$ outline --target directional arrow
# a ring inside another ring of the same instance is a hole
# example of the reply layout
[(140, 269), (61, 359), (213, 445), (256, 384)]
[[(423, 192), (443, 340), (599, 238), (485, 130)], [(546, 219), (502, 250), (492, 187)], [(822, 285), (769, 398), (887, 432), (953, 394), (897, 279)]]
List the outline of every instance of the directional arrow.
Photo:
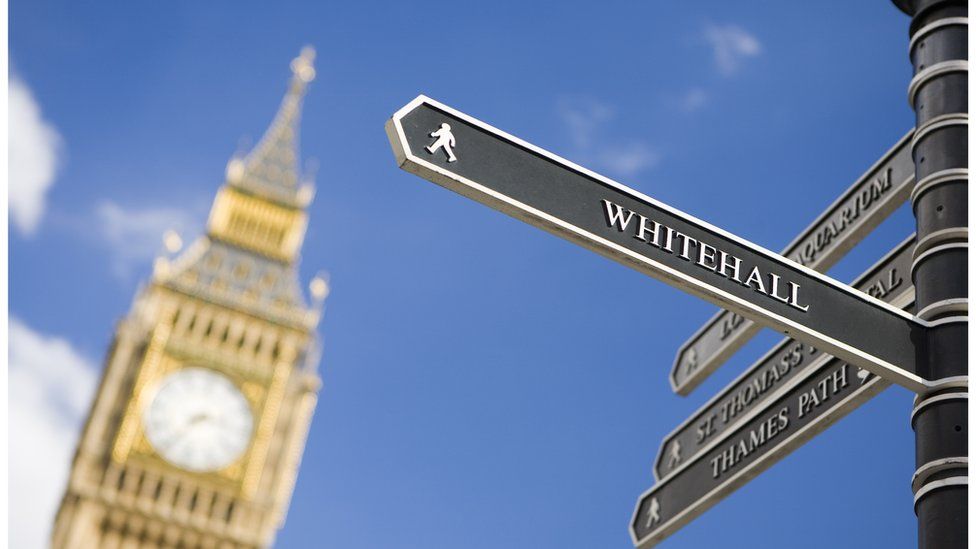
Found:
[[(913, 129), (903, 137), (809, 226), (784, 249), (782, 255), (819, 272), (825, 272), (901, 205), (906, 202), (914, 184), (914, 166), (910, 146)], [(707, 322), (679, 349), (669, 378), (674, 391), (686, 396), (756, 334), (762, 327), (732, 312), (720, 311)]]
[(422, 95), (395, 113), (385, 127), (398, 163), (403, 169), (552, 233), (771, 328), (919, 393), (929, 385), (915, 370), (915, 341), (924, 336), (927, 325), (901, 310), (622, 185), (579, 166)]
[[(774, 347), (667, 436), (662, 441), (654, 467), (655, 479), (661, 479), (697, 455), (728, 430), (733, 429), (756, 409), (765, 407), (766, 401), (787, 385), (811, 363), (822, 360), (826, 353), (787, 337)], [(912, 235), (859, 277), (852, 285), (859, 290), (897, 306), (906, 306), (915, 299), (910, 277), (911, 265), (916, 236)]]

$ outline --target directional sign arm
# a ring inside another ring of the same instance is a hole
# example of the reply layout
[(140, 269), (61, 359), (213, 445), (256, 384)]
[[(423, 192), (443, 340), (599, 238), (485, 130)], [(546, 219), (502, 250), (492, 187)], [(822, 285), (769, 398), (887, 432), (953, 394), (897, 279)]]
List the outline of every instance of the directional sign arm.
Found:
[(635, 546), (644, 549), (654, 546), (800, 446), (890, 385), (889, 381), (858, 369), (839, 359), (824, 357), (830, 359), (807, 368), (792, 387), (768, 402), (761, 411), (714, 443), (640, 496), (636, 505), (629, 529)]
[[(826, 353), (787, 337), (780, 342), (663, 439), (654, 466), (655, 479), (661, 479), (695, 456), (713, 441), (745, 419), (755, 410), (763, 408), (766, 402), (794, 380), (806, 368), (815, 362), (824, 360)], [(915, 242), (914, 233), (861, 275), (851, 286), (900, 308), (913, 302), (914, 296), (910, 273)]]
[[(904, 136), (861, 177), (783, 250), (782, 255), (819, 272), (825, 272), (902, 204), (907, 201), (914, 182), (914, 168), (910, 145), (914, 129)], [(669, 379), (673, 389), (677, 394), (687, 395), (756, 334), (761, 326), (732, 312), (721, 311), (716, 314), (679, 348)]]
[[(919, 392), (928, 386), (914, 370), (915, 350), (912, 342), (923, 333), (927, 326), (904, 312), (747, 241), (737, 237), (428, 98), (420, 96), (395, 114), (386, 127), (399, 165), (406, 170), (585, 247), (692, 294), (696, 295)], [(435, 147), (430, 132), (447, 125), (455, 139), (454, 158)]]

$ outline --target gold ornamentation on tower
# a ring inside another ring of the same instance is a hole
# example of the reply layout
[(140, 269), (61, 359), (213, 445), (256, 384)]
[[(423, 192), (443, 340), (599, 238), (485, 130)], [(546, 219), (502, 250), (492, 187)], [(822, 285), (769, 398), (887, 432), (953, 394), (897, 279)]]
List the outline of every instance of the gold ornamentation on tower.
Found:
[[(287, 511), (319, 386), (316, 329), (328, 288), (321, 277), (311, 281), (312, 305), (307, 304), (300, 288), (296, 264), (306, 228), (308, 206), (314, 193), (312, 184), (301, 179), (298, 167), (298, 128), (304, 92), (315, 75), (313, 50), (307, 46), (291, 64), (293, 77), (276, 117), (258, 145), (245, 157), (232, 159), (211, 211), (206, 234), (174, 258), (157, 258), (150, 282), (137, 295), (130, 313), (119, 323), (96, 396), (82, 434), (52, 534), (54, 548), (156, 547), (160, 546), (257, 548), (271, 545)], [(177, 234), (167, 233), (164, 246), (172, 255), (183, 246)]]

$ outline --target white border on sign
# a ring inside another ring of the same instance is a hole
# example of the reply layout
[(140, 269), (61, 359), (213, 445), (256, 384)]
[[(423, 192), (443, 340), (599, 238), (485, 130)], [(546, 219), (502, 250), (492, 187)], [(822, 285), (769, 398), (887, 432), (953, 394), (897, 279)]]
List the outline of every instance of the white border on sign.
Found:
[[(795, 338), (795, 333), (807, 335), (829, 354), (863, 367), (878, 375), (918, 393), (925, 392), (935, 386), (920, 376), (858, 349), (684, 274), (639, 254), (449, 171), (413, 154), (410, 150), (401, 122), (403, 117), (421, 105), (427, 104), (567, 168), (594, 179), (638, 200), (643, 201), (713, 232), (772, 260), (783, 264), (872, 306), (926, 328), (932, 324), (837, 281), (658, 201), (650, 197), (524, 141), (423, 95), (419, 95), (393, 115), (387, 125), (387, 131), (399, 166), (420, 176), (427, 175), (437, 183), (468, 197), (487, 204), (518, 219), (527, 220), (551, 232), (573, 235), (584, 247), (613, 259), (626, 262), (646, 274), (667, 280), (693, 294), (753, 318), (763, 318), (769, 326)], [(966, 317), (941, 321), (966, 322)]]
[[(783, 343), (791, 341), (787, 339), (777, 343), (750, 366), (694, 412), (661, 440), (654, 464), (654, 477), (656, 482), (663, 478), (659, 476), (657, 470), (667, 444), (682, 430), (690, 424), (701, 414), (720, 400), (728, 396), (728, 391), (754, 372), (762, 364), (778, 351)], [(902, 252), (902, 248), (915, 239), (915, 233), (901, 242), (873, 265), (865, 271), (864, 276), (870, 275), (884, 266), (898, 254)], [(889, 302), (894, 306), (899, 306), (903, 308), (914, 301), (914, 287), (911, 286)], [(764, 396), (761, 400), (771, 400), (778, 397), (778, 392), (773, 392), (768, 396)], [(820, 364), (825, 355), (828, 359), (834, 358), (828, 354), (819, 356), (812, 364)], [(736, 420), (731, 428), (726, 426), (726, 430), (735, 428), (741, 420)], [(782, 386), (792, 387), (791, 380)], [(693, 457), (706, 448), (692, 454)], [(687, 461), (691, 461), (692, 457), (688, 457)], [(806, 368), (812, 368), (809, 364)]]

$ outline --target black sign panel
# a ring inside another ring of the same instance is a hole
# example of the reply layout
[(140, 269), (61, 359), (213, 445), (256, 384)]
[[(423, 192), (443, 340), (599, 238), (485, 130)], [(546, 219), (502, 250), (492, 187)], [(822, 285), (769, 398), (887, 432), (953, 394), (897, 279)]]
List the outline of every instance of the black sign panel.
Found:
[(505, 133), (422, 95), (396, 113), (386, 127), (398, 164), (406, 170), (712, 302), (918, 392), (925, 389), (926, 381), (916, 374), (914, 342), (927, 328), (911, 315), (816, 272)]
[[(825, 272), (902, 204), (906, 202), (914, 184), (914, 167), (910, 143), (915, 130), (911, 130), (828, 208), (782, 252), (783, 256), (819, 272)], [(734, 312), (721, 311), (715, 315), (686, 342), (678, 350), (669, 379), (673, 389), (678, 394), (687, 395), (756, 334), (762, 327)]]
[[(821, 361), (826, 354), (809, 345), (787, 338), (782, 341), (704, 405), (662, 441), (654, 466), (655, 479), (661, 479), (691, 459), (756, 409), (764, 407), (766, 399), (791, 382), (796, 376), (813, 362)], [(914, 300), (914, 294), (910, 274), (915, 236), (912, 235), (859, 277), (852, 285), (859, 290), (897, 306), (904, 306)]]
[(746, 422), (715, 441), (703, 452), (677, 469), (639, 497), (630, 526), (630, 532), (635, 546), (642, 548), (652, 547), (816, 435), (890, 385), (888, 381), (833, 357), (826, 358), (803, 371), (792, 386), (764, 405), (761, 411)]

